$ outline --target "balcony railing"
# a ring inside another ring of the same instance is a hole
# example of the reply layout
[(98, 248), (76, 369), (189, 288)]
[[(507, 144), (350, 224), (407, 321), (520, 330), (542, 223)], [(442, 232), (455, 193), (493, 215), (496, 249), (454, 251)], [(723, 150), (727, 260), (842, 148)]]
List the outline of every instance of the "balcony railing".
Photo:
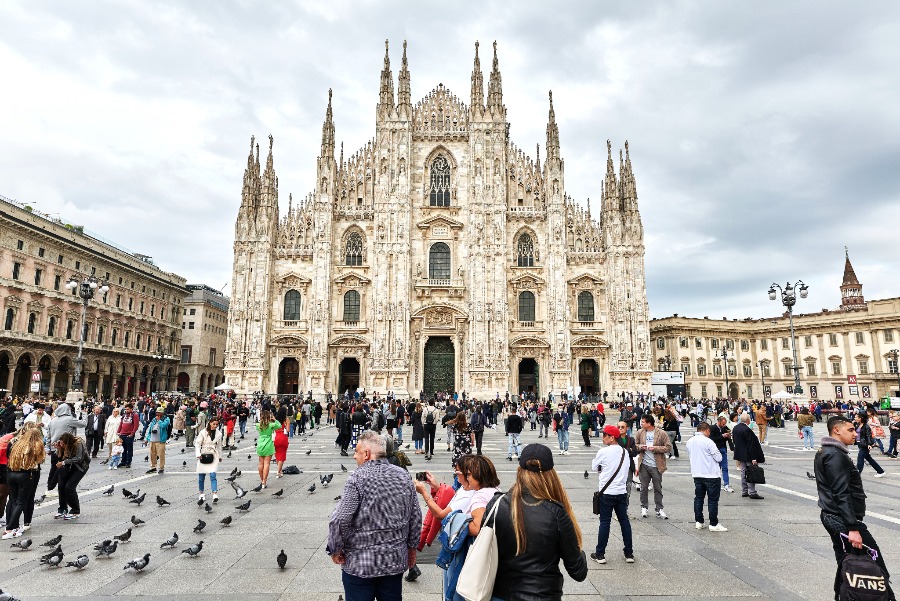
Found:
[(305, 320), (277, 320), (276, 323), (276, 328), (283, 329), (304, 330), (308, 328), (308, 322)]

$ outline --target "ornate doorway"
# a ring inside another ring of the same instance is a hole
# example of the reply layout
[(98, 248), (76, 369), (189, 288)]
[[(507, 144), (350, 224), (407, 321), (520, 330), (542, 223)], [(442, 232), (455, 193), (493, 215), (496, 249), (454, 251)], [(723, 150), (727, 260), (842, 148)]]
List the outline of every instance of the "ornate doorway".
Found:
[(360, 380), (360, 363), (358, 359), (351, 357), (347, 357), (342, 360), (339, 365), (338, 394), (341, 395), (349, 389), (351, 398), (353, 398), (353, 393), (359, 388)]
[(599, 367), (597, 363), (594, 359), (583, 359), (579, 365), (579, 385), (582, 392), (588, 395), (594, 395), (599, 393)]
[(526, 358), (521, 360), (519, 364), (518, 383), (518, 392), (524, 392), (533, 393), (536, 398), (539, 397), (539, 370), (537, 361), (533, 358)]
[(429, 337), (425, 345), (424, 354), (424, 371), (423, 378), (425, 395), (430, 396), (439, 391), (453, 392), (455, 388), (455, 350), (450, 337)]
[(279, 365), (277, 393), (293, 395), (298, 394), (299, 364), (295, 358), (284, 358)]

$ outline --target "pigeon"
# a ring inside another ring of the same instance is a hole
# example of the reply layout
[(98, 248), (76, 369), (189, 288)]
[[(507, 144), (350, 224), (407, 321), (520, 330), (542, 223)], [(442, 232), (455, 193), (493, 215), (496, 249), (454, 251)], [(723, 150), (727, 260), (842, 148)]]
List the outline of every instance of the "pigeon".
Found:
[(287, 560), (287, 556), (282, 548), (276, 559), (277, 563), (280, 569), (285, 569), (286, 564)]
[(20, 599), (16, 597), (9, 593), (4, 592), (1, 588), (0, 590), (0, 601), (21, 601)]
[(117, 549), (118, 541), (113, 541), (108, 539), (94, 546), (94, 550), (98, 552), (97, 557), (103, 556), (110, 557)]
[(232, 452), (230, 449), (226, 457), (229, 458), (233, 457), (232, 456)]
[(149, 460), (149, 456), (145, 456), (144, 460), (142, 461), (147, 462)]
[(251, 454), (248, 454), (247, 457), (248, 461), (251, 457)]
[(156, 501), (159, 507), (170, 505), (170, 503), (159, 495), (156, 496)]
[(438, 442), (442, 441), (442, 438), (438, 438), (437, 441)]
[(61, 551), (57, 554), (52, 554), (42, 557), (40, 561), (41, 565), (47, 565), (51, 567), (59, 567), (62, 561), (64, 556)]
[(87, 555), (82, 554), (77, 557), (75, 561), (67, 562), (64, 567), (74, 567), (80, 570), (87, 566), (90, 560)]
[(346, 467), (342, 464), (340, 465), (342, 472), (346, 472), (348, 471)]
[(204, 499), (198, 499), (197, 504), (198, 507), (201, 507), (204, 503)]
[(129, 541), (130, 538), (132, 533), (132, 528), (128, 528), (128, 529), (125, 533), (113, 537), (114, 539), (124, 543)]
[(105, 496), (110, 496), (113, 494), (115, 486), (113, 485), (112, 485), (101, 494)]
[(334, 498), (335, 501), (338, 501), (342, 499), (342, 495), (339, 495)]
[(144, 521), (138, 518), (134, 515), (132, 515), (130, 520), (133, 525), (136, 526), (140, 526), (140, 525), (145, 523)]
[(249, 500), (243, 504), (236, 507), (239, 511), (249, 511), (249, 508), (251, 504), (251, 500)]
[(258, 439), (256, 438), (255, 437), (253, 442), (256, 443)]
[(230, 471), (229, 477), (232, 478), (236, 477), (240, 475), (240, 472), (236, 466), (231, 472)]
[(260, 483), (260, 484), (252, 489), (250, 490), (253, 492), (257, 493), (261, 491), (262, 487), (262, 483)]
[(63, 537), (61, 536), (63, 535), (58, 535), (58, 536), (43, 543), (39, 546), (48, 547), (54, 547), (58, 545), (61, 541)]
[(316, 486), (314, 482), (308, 489), (307, 489), (309, 493), (312, 493), (316, 490)]
[(39, 498), (35, 499), (35, 503), (36, 505), (40, 505), (45, 499), (46, 498), (46, 494), (42, 494)]
[(57, 545), (51, 552), (46, 554), (42, 556), (42, 559), (45, 559), (55, 555), (60, 555), (63, 553), (62, 550), (61, 545)]
[(806, 474), (808, 478), (814, 480), (816, 479), (815, 475), (808, 471), (807, 470)]
[(326, 483), (330, 483), (333, 479), (335, 474), (331, 473), (326, 476)]
[(308, 449), (305, 454), (307, 455), (307, 456), (311, 454), (312, 450), (310, 449)]
[(229, 515), (224, 518), (219, 523), (226, 527), (230, 525), (232, 521), (233, 517)]
[(410, 444), (406, 444), (408, 445), (405, 445), (405, 449), (409, 449), (411, 445)]
[(122, 569), (126, 570), (130, 568), (135, 570), (137, 573), (145, 569), (149, 563), (150, 559), (150, 553), (146, 553), (143, 557), (133, 559)]
[(180, 452), (183, 454), (184, 452), (185, 454), (185, 450), (183, 447)]
[(182, 466), (185, 467), (187, 466), (187, 462), (185, 461), (183, 461)]
[(235, 474), (234, 474), (225, 479), (230, 483), (236, 482), (235, 481), (238, 476)]
[(179, 538), (177, 532), (174, 532), (172, 536), (160, 545), (160, 549), (167, 548), (174, 548), (178, 542)]
[(32, 539), (23, 539), (11, 545), (11, 548), (17, 548), (23, 550), (27, 550), (31, 547), (32, 543)]
[(203, 542), (202, 540), (197, 543), (183, 550), (182, 549), (182, 553), (187, 553), (190, 557), (194, 557), (198, 556), (201, 551), (203, 547)]
[(235, 500), (243, 498), (248, 492), (238, 485), (231, 481), (231, 485), (235, 492), (236, 493)]
[(139, 507), (143, 501), (144, 501), (146, 497), (146, 493), (142, 493), (139, 497), (132, 499), (128, 502), (132, 503), (136, 503)]
[(132, 498), (133, 494), (132, 492), (125, 488), (123, 488), (122, 491), (123, 495), (126, 499), (128, 498)]
[(278, 491), (272, 494), (273, 497), (280, 498), (282, 497), (284, 490), (283, 488)]
[(211, 513), (212, 511), (212, 507), (208, 504), (210, 503), (205, 503), (204, 509), (207, 513)]
[(589, 478), (589, 474), (587, 470), (585, 470), (584, 474), (584, 478), (587, 479)]
[(198, 520), (198, 523), (193, 530), (194, 533), (198, 533), (202, 531), (205, 527), (207, 523), (202, 520)]

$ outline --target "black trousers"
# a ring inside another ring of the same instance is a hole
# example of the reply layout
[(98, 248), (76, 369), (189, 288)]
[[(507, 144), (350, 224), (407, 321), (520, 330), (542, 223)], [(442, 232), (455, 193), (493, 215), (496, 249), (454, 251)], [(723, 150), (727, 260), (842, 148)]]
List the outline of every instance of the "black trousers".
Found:
[(103, 445), (104, 436), (102, 432), (98, 432), (97, 436), (86, 436), (86, 450), (90, 453), (93, 458), (96, 458), (99, 450)]
[(52, 490), (57, 486), (58, 472), (59, 468), (55, 467), (59, 461), (59, 459), (55, 451), (51, 451), (50, 458), (50, 468), (48, 476), (47, 487), (48, 491)]
[(476, 444), (476, 453), (481, 456), (482, 452), (482, 443), (484, 431), (480, 430), (481, 431), (474, 431), (475, 440)]
[(436, 432), (436, 424), (424, 424), (425, 436), (425, 455), (434, 455), (434, 447)]
[[(838, 516), (821, 512), (820, 518), (831, 539), (837, 563), (837, 568), (834, 581), (835, 600), (837, 600), (841, 583), (840, 574), (841, 563), (849, 551), (857, 552), (847, 541), (840, 536), (841, 531), (846, 534), (848, 529)], [(859, 530), (863, 544), (878, 551), (876, 562), (882, 570), (886, 579), (889, 579), (889, 573), (884, 560), (883, 555), (874, 538), (868, 530), (865, 524), (861, 524)], [(895, 601), (896, 598), (888, 583), (889, 600)]]
[(60, 499), (59, 506), (59, 512), (64, 513), (68, 511), (73, 514), (80, 514), (80, 504), (77, 492), (77, 486), (86, 473), (76, 467), (71, 465), (67, 465), (58, 470), (58, 478)]
[(7, 471), (7, 484), (9, 488), (9, 497), (6, 512), (6, 530), (12, 530), (21, 526), (20, 519), (28, 506), (33, 503), (32, 491), (35, 487), (35, 483), (40, 476), (40, 470), (32, 471)]

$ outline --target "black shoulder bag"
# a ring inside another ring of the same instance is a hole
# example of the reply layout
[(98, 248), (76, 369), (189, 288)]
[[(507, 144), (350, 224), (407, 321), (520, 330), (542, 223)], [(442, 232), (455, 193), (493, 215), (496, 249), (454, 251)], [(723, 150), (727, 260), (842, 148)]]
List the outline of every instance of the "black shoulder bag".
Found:
[(622, 452), (622, 456), (618, 465), (614, 473), (601, 490), (593, 493), (593, 515), (600, 515), (600, 500), (605, 491), (615, 479), (623, 464), (627, 452), (623, 447)]

